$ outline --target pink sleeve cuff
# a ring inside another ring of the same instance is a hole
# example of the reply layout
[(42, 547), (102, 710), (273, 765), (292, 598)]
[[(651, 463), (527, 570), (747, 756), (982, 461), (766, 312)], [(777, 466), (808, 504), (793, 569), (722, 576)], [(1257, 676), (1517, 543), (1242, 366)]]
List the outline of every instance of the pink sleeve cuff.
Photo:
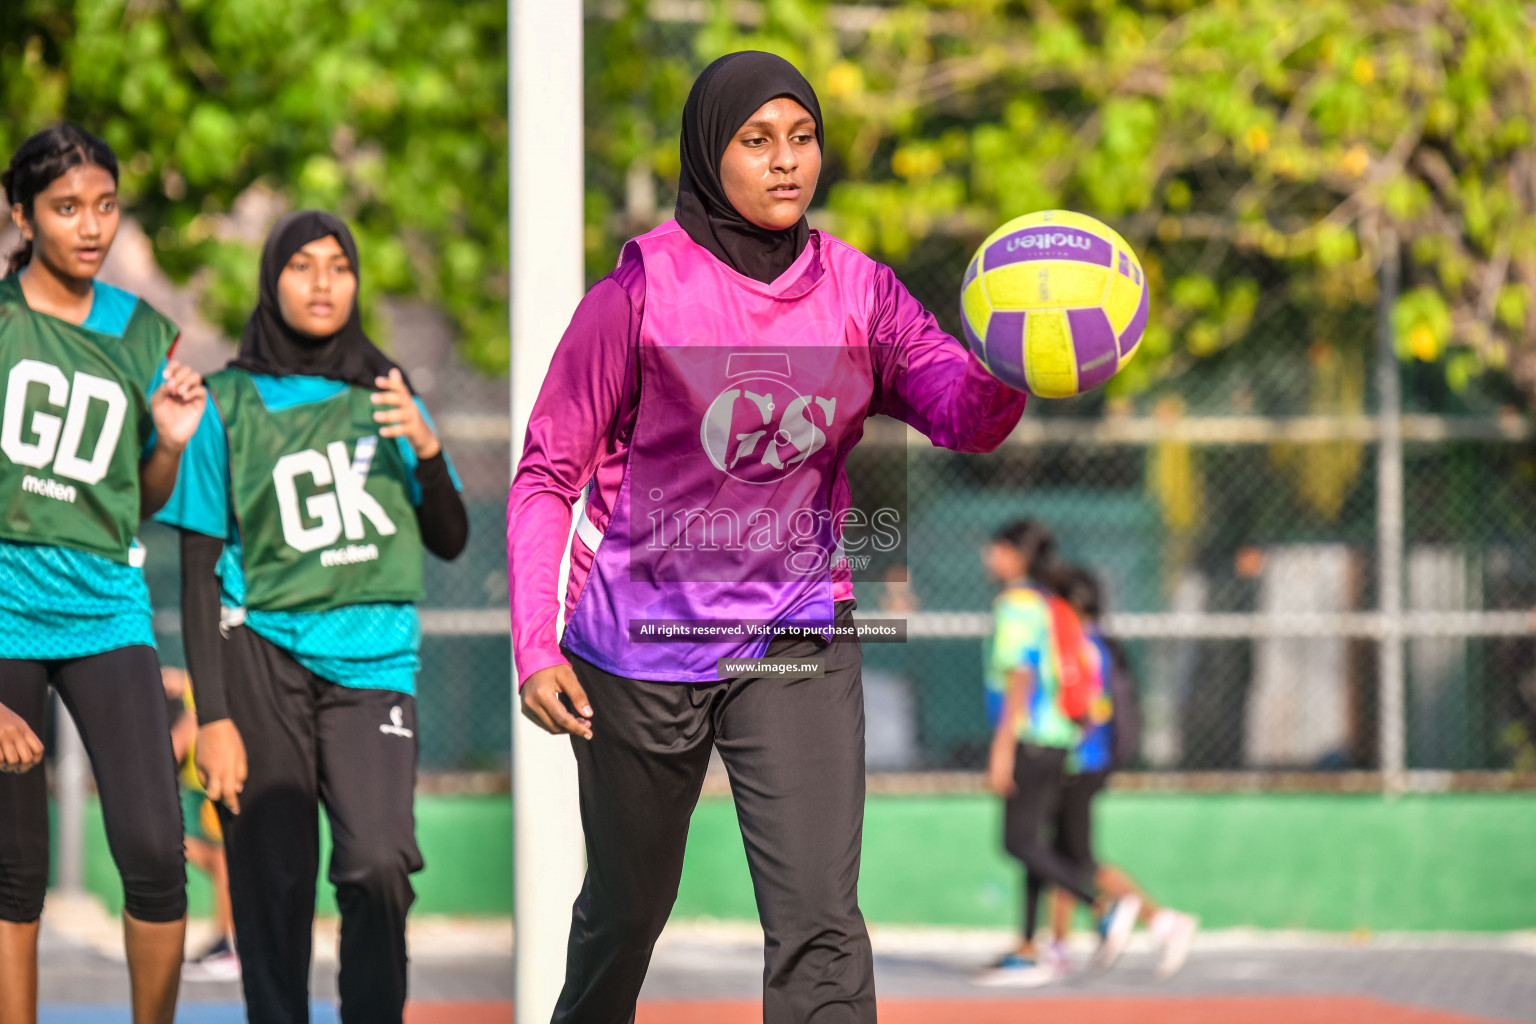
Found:
[(549, 648), (537, 647), (515, 654), (515, 668), (518, 680), (517, 684), (519, 692), (530, 676), (543, 669), (553, 666), (567, 663), (567, 659), (558, 647)]

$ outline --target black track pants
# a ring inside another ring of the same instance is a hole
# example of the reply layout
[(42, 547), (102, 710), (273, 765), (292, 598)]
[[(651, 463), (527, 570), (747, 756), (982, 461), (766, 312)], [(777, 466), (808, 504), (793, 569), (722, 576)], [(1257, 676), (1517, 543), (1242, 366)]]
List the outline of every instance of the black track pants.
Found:
[(304, 1024), (309, 1021), (309, 984), (319, 851), (318, 807), (323, 802), (334, 840), (329, 870), (341, 917), (339, 987), (341, 1018), (345, 1024), (398, 1024), (402, 1019), (407, 989), (406, 915), (415, 896), (408, 876), (424, 866), (415, 839), (413, 801), (418, 747), (414, 698), (393, 691), (347, 688), (325, 681), (247, 627), (237, 627), (221, 646), (231, 719), (242, 735), (250, 765), (238, 817), (221, 807), (242, 982), (250, 1020), (262, 1024)]
[[(713, 746), (718, 748), (729, 775), (765, 937), (764, 1020), (769, 1024), (874, 1024), (875, 1000), (871, 947), (857, 898), (864, 800), (864, 721), (860, 650), (855, 642), (825, 647), (826, 675), (818, 678), (744, 678), (712, 685), (665, 684), (620, 678), (571, 655), (570, 659), (594, 709), (594, 740), (575, 739), (588, 864), (584, 885), (573, 911), (565, 985), (553, 1019), (564, 1024), (624, 1024), (632, 1019), (653, 948), (677, 895), (690, 816), (696, 806)], [(772, 656), (801, 657), (817, 653), (804, 641), (774, 645)]]
[(1043, 884), (1057, 885), (1087, 904), (1096, 899), (1092, 866), (1063, 855), (1048, 838), (1049, 827), (1059, 808), (1065, 777), (1066, 749), (1022, 744), (1017, 747), (1014, 772), (1015, 792), (1004, 803), (1004, 843), (1006, 851), (1025, 865), (1028, 877), (1036, 880), (1032, 886), (1027, 879), (1025, 889), (1025, 929), (1034, 921), (1030, 909), (1034, 904), (1033, 896)]
[[(43, 736), (48, 685), (55, 687), (76, 723), (95, 772), (109, 846), (123, 883), (125, 912), (137, 920), (153, 923), (175, 922), (185, 916), (187, 904), (182, 822), (164, 694), (156, 652), (149, 646), (135, 645), (75, 659), (40, 661), (0, 659), (0, 702), (24, 719), (37, 735)], [(0, 920), (21, 923), (36, 921), (42, 912), (49, 871), (49, 830), (46, 774), (41, 766), (21, 775), (0, 773)]]
[[(1064, 860), (1087, 869), (1090, 878), (1097, 866), (1093, 856), (1092, 825), (1092, 802), (1107, 782), (1107, 770), (1081, 773), (1067, 773), (1064, 777), (1052, 819), (1054, 828), (1053, 849)], [(1026, 871), (1024, 937), (1026, 941), (1032, 940), (1036, 932), (1041, 894), (1045, 887), (1045, 880), (1035, 871)]]

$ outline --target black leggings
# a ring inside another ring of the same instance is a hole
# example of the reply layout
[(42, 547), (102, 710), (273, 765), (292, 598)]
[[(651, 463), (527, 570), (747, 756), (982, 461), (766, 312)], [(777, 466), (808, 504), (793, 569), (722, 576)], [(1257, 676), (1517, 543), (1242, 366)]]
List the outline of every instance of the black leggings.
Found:
[(406, 917), (415, 895), (408, 876), (424, 867), (415, 836), (413, 801), (418, 750), (415, 698), (389, 690), (342, 687), (319, 677), (247, 626), (234, 629), (221, 648), (231, 719), (243, 737), (250, 765), (237, 816), (221, 806), (234, 923), (248, 1017), (259, 1024), (307, 1024), (317, 874), (319, 870), (319, 812), (323, 803), (334, 840), (328, 870), (340, 914), (338, 991), (342, 1024), (401, 1024), (407, 995)]
[[(1093, 872), (1097, 866), (1092, 854), (1092, 801), (1107, 783), (1107, 771), (1066, 774), (1060, 789), (1060, 795), (1054, 814), (1054, 837), (1053, 848), (1060, 856)], [(1026, 878), (1024, 937), (1026, 941), (1032, 940), (1036, 931), (1040, 898), (1046, 882), (1037, 872), (1027, 871)]]
[[(857, 897), (865, 797), (862, 659), (859, 644), (843, 641), (821, 649), (808, 640), (775, 639), (768, 655), (783, 658), (824, 657), (824, 677), (744, 677), (713, 684), (667, 684), (623, 678), (568, 654), (597, 715), (593, 740), (574, 739), (587, 858), (587, 874), (572, 914), (565, 985), (552, 1019), (559, 1024), (615, 1024), (631, 1021), (655, 943), (673, 907), (682, 870), (690, 819), (699, 798), (713, 747), (719, 751), (729, 777), (765, 939), (763, 1019), (767, 1024), (874, 1024), (876, 1012), (872, 950)], [(851, 603), (838, 606), (840, 622), (852, 611)]]
[[(79, 658), (47, 661), (0, 659), (0, 701), (42, 736), (49, 683), (57, 690), (77, 725), (93, 767), (102, 806), (109, 846), (123, 883), (125, 913), (141, 922), (166, 923), (181, 920), (187, 911), (183, 831), (164, 692), (155, 650), (139, 644)], [(49, 873), (50, 849), (46, 775), (41, 765), (22, 775), (0, 774), (0, 920), (27, 924), (41, 917)]]
[[(1004, 844), (1007, 852), (1025, 865), (1029, 876), (1063, 888), (1090, 905), (1096, 898), (1092, 866), (1063, 855), (1054, 844), (1046, 841), (1046, 830), (1058, 808), (1065, 779), (1066, 749), (1020, 743), (1017, 748), (1014, 773), (1015, 793), (1005, 802), (1004, 825)], [(1032, 902), (1026, 883), (1026, 920)]]

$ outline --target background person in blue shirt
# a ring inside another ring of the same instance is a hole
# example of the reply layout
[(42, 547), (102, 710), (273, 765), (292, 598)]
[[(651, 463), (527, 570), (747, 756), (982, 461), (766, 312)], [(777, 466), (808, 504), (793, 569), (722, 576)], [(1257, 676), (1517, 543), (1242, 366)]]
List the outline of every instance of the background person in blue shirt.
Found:
[(414, 835), (413, 800), (418, 745), (414, 691), (419, 658), (422, 549), (453, 559), (467, 542), (467, 514), (440, 443), (401, 371), (364, 334), (358, 317), (358, 253), (347, 226), (330, 214), (304, 210), (279, 220), (268, 237), (261, 262), (259, 303), (244, 332), (238, 357), (207, 382), (212, 400), (187, 453), (181, 482), (160, 518), (182, 528), (183, 616), (188, 665), (197, 687), (200, 717), (196, 761), (209, 798), (220, 802), (237, 945), (248, 1014), (264, 1024), (307, 1024), (321, 804), (334, 837), (329, 873), (341, 915), (339, 995), (343, 1022), (399, 1023), (406, 999), (405, 917), (414, 896), (408, 877), (423, 866)]

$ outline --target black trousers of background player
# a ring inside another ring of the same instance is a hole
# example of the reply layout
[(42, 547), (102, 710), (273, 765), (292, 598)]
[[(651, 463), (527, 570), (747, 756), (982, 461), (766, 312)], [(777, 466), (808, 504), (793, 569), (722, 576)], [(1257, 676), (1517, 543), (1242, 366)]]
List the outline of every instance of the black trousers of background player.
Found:
[(414, 698), (393, 691), (343, 687), (317, 676), (272, 643), (242, 625), (221, 646), (230, 715), (245, 743), (250, 770), (236, 816), (221, 807), (237, 946), (249, 1019), (262, 1024), (307, 1024), (319, 846), (319, 808), (323, 805), (330, 825), (333, 847), (328, 870), (341, 918), (338, 989), (342, 1024), (400, 1024), (407, 994), (406, 916), (415, 896), (408, 877), (424, 866), (415, 838), (413, 803), (418, 747)]

